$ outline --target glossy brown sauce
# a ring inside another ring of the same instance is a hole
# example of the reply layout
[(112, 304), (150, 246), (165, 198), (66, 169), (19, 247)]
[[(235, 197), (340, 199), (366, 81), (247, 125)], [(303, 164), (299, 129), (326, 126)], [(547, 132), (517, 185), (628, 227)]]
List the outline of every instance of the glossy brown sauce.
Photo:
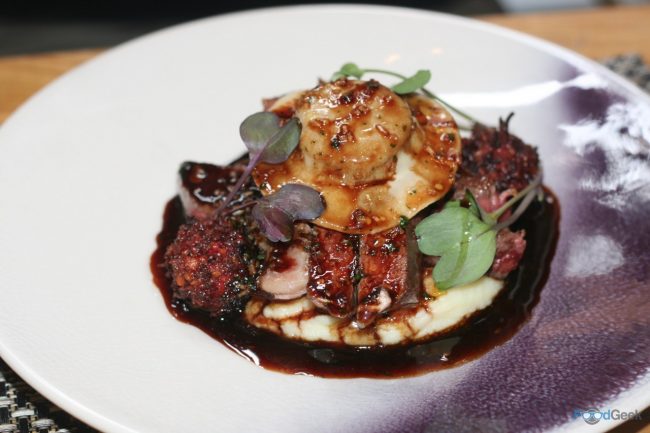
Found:
[(557, 199), (546, 189), (546, 200), (532, 204), (512, 229), (526, 229), (527, 248), (520, 267), (508, 277), (505, 287), (490, 307), (471, 317), (465, 325), (443, 336), (424, 343), (382, 348), (357, 348), (334, 345), (294, 342), (251, 326), (238, 313), (216, 319), (201, 311), (189, 309), (185, 302), (172, 299), (171, 283), (164, 268), (164, 251), (174, 239), (179, 226), (184, 223), (183, 209), (178, 197), (171, 200), (165, 208), (162, 230), (157, 237), (157, 248), (151, 258), (151, 268), (155, 282), (162, 294), (167, 308), (178, 320), (198, 327), (239, 355), (265, 368), (291, 374), (303, 374), (326, 377), (350, 378), (355, 377), (390, 378), (418, 375), (431, 371), (458, 365), (474, 359), (509, 339), (529, 317), (547, 278), (557, 239), (560, 214)]
[(287, 252), (288, 248), (292, 243), (279, 243), (271, 252), (269, 256), (269, 261), (267, 269), (280, 273), (287, 271), (296, 265), (295, 259), (290, 256)]

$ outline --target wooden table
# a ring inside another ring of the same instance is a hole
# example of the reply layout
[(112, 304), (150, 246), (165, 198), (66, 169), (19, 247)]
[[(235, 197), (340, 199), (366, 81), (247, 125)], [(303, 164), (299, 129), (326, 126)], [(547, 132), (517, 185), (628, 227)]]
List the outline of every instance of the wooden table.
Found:
[[(479, 17), (483, 20), (535, 35), (562, 45), (594, 59), (599, 59), (624, 53), (633, 52), (640, 53), (650, 64), (650, 5), (605, 8), (583, 11), (560, 12), (524, 15), (500, 15)], [(71, 68), (97, 55), (102, 49), (97, 49), (0, 58), (0, 123), (31, 95), (45, 85)]]
[[(619, 54), (633, 52), (641, 54), (646, 62), (650, 64), (650, 5), (615, 7), (581, 11), (569, 11), (523, 15), (499, 15), (478, 17), (483, 20), (524, 32), (543, 38), (583, 54), (593, 59), (601, 59)], [(32, 94), (57, 77), (73, 67), (97, 55), (102, 49), (51, 53), (0, 58), (0, 123)], [(649, 412), (645, 411), (645, 420), (639, 423), (629, 423), (614, 429), (611, 433), (650, 433)]]

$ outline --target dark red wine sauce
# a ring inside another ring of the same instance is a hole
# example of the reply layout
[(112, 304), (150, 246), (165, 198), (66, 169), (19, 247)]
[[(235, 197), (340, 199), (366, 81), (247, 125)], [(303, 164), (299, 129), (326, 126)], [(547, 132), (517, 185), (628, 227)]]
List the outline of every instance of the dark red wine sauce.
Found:
[(461, 327), (445, 335), (422, 343), (385, 347), (350, 347), (338, 345), (295, 342), (249, 325), (240, 312), (219, 318), (210, 317), (206, 312), (191, 309), (182, 301), (173, 299), (171, 283), (164, 266), (164, 252), (175, 237), (179, 226), (185, 222), (182, 206), (178, 196), (171, 200), (165, 208), (162, 230), (157, 237), (157, 248), (150, 260), (155, 284), (159, 287), (168, 310), (179, 320), (197, 327), (241, 356), (262, 367), (290, 374), (305, 374), (326, 377), (348, 378), (357, 377), (388, 378), (411, 376), (458, 365), (474, 359), (509, 339), (528, 319), (546, 281), (557, 238), (560, 214), (556, 198), (546, 189), (545, 201), (533, 203), (514, 226), (513, 230), (526, 229), (527, 248), (519, 268), (510, 274), (502, 291), (489, 307), (473, 316)]

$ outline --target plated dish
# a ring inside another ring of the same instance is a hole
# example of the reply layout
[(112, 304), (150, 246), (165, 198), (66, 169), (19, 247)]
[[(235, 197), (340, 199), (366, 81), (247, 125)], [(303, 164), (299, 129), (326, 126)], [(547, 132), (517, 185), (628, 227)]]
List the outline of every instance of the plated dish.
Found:
[[(409, 77), (386, 70), (365, 69), (348, 62), (327, 81), (321, 80), (315, 87), (264, 100), (265, 110), (248, 116), (238, 128), (249, 154), (228, 165), (184, 162), (179, 171), (179, 195), (168, 203), (151, 268), (171, 312), (179, 319), (195, 324), (246, 358), (255, 353), (257, 365), (293, 373), (343, 377), (367, 376), (384, 378), (418, 374), (468, 361), (515, 332), (530, 313), (548, 269), (556, 239), (558, 218), (557, 201), (542, 189), (542, 170), (536, 148), (508, 132), (512, 114), (489, 128), (440, 99), (425, 87), (432, 73), (424, 69)], [(389, 88), (373, 78), (362, 80), (367, 73), (380, 73), (401, 79)], [(450, 108), (471, 126), (463, 139)], [(527, 269), (504, 282), (526, 256)], [(522, 218), (526, 228), (511, 227)]]
[[(41, 393), (61, 407), (104, 432), (156, 432), (201, 431), (207, 425), (224, 432), (251, 431), (451, 431), (476, 426), (513, 431), (576, 431), (589, 425), (572, 417), (572, 408), (611, 407), (638, 409), (648, 405), (648, 274), (647, 185), (648, 97), (620, 78), (572, 53), (522, 35), (464, 19), (392, 8), (325, 6), (259, 11), (210, 19), (163, 31), (118, 48), (63, 77), (16, 112), (0, 129), (0, 287), (0, 356)], [(207, 161), (224, 166), (242, 156), (237, 124), (259, 109), (259, 97), (314, 86), (314, 78), (351, 59), (400, 71), (431, 70), (431, 88), (442, 91), (441, 97), (489, 125), (509, 111), (516, 111), (510, 132), (536, 145), (544, 168), (544, 181), (562, 205), (556, 253), (536, 304), (534, 296), (523, 304), (534, 305), (530, 318), (503, 344), (460, 366), (413, 377), (383, 380), (360, 378), (340, 380), (282, 374), (247, 363), (199, 329), (179, 322), (165, 309), (147, 266), (160, 228), (161, 211), (175, 187), (174, 174), (183, 161)], [(344, 55), (340, 50), (353, 39), (365, 40), (371, 33), (377, 42)], [(328, 28), (334, 20), (348, 33), (313, 32), (313, 28)], [(279, 49), (278, 41), (291, 41), (291, 49)], [(595, 429), (607, 430), (612, 424), (600, 422)]]

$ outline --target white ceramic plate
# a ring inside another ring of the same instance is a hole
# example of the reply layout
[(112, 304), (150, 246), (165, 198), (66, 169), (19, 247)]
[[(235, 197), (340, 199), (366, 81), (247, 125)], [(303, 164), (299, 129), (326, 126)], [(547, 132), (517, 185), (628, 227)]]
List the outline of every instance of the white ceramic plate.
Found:
[[(648, 104), (648, 98), (611, 73), (567, 51), (523, 35), (470, 20), (419, 11), (367, 6), (321, 6), (264, 10), (221, 16), (176, 27), (125, 44), (72, 71), (39, 93), (13, 115), (0, 130), (0, 355), (31, 385), (61, 407), (103, 431), (149, 433), (215, 431), (317, 432), (322, 431), (462, 431), (479, 426), (512, 431), (588, 427), (582, 420), (571, 421), (571, 410), (579, 405), (628, 404), (623, 409), (639, 409), (648, 404), (647, 345), (631, 347), (645, 357), (645, 365), (599, 387), (584, 399), (559, 402), (564, 384), (577, 371), (545, 370), (551, 349), (534, 351), (530, 358), (514, 358), (518, 346), (546, 330), (541, 313), (560, 291), (545, 290), (530, 322), (511, 341), (468, 365), (415, 378), (395, 380), (339, 380), (287, 375), (266, 371), (240, 358), (196, 328), (178, 322), (167, 312), (148, 268), (165, 202), (174, 194), (176, 169), (183, 160), (227, 162), (242, 152), (237, 128), (243, 117), (260, 109), (260, 98), (314, 85), (316, 77), (327, 77), (345, 61), (409, 73), (426, 67), (433, 72), (432, 88), (488, 123), (514, 109), (513, 131), (539, 146), (548, 182), (562, 202), (570, 200), (578, 182), (565, 174), (582, 159), (580, 140), (564, 129), (589, 118), (588, 102), (567, 102), (566, 96), (594, 90), (609, 95), (611, 103)], [(594, 277), (580, 260), (563, 257), (552, 271), (573, 278)], [(563, 232), (576, 215), (563, 207)], [(611, 271), (622, 265), (605, 257), (600, 264)], [(643, 111), (634, 121), (647, 128)], [(498, 365), (521, 364), (507, 373)], [(614, 426), (603, 422), (594, 427), (600, 430)]]

